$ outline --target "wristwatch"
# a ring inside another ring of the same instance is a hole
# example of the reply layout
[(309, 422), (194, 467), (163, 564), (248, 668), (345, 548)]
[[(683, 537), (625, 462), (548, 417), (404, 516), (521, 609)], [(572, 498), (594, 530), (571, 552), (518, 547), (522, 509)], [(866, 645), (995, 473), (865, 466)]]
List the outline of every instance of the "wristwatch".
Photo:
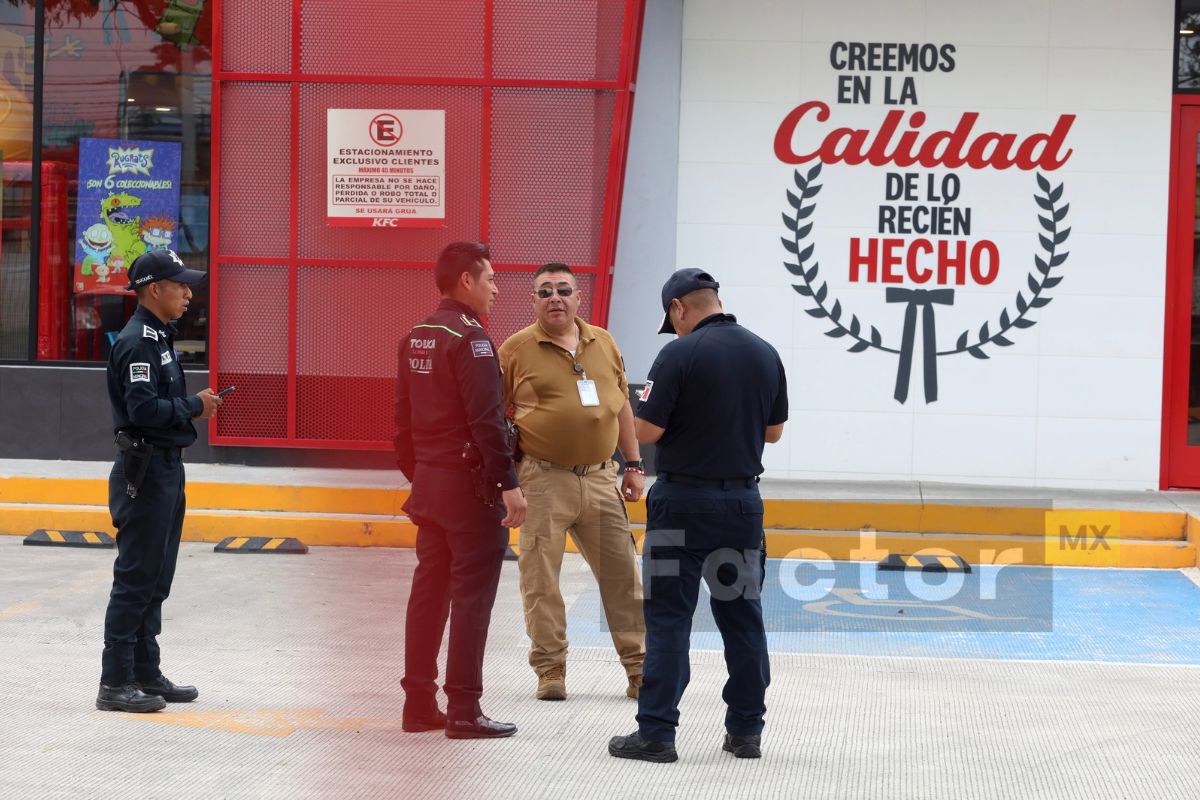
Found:
[(626, 472), (635, 472), (640, 474), (644, 474), (643, 460), (637, 459), (626, 461), (623, 471)]

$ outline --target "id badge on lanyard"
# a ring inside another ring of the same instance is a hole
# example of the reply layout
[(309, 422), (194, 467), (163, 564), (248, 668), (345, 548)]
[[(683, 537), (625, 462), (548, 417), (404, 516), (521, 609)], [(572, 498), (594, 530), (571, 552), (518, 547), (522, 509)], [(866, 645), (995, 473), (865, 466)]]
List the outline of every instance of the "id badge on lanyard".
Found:
[(599, 406), (600, 403), (596, 386), (594, 381), (585, 378), (577, 381), (577, 387), (582, 406), (589, 407)]

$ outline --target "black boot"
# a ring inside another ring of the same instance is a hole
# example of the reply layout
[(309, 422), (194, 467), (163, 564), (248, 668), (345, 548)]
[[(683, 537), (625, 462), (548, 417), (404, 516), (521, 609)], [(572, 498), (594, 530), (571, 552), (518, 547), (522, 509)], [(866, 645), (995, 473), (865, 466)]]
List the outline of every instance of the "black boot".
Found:
[(146, 694), (159, 696), (167, 702), (190, 702), (198, 698), (198, 691), (196, 687), (175, 685), (164, 676), (160, 675), (157, 679), (150, 681), (135, 681), (135, 686)]
[(166, 704), (163, 697), (144, 693), (131, 683), (119, 686), (109, 686), (101, 683), (95, 706), (100, 710), (131, 712), (137, 713), (158, 711), (164, 708)]
[(610, 741), (608, 747), (609, 754), (614, 757), (664, 763), (676, 761), (678, 757), (673, 742), (648, 741), (643, 739), (638, 731), (629, 735), (613, 737)]
[(760, 735), (736, 736), (726, 733), (722, 750), (732, 753), (736, 758), (761, 758)]

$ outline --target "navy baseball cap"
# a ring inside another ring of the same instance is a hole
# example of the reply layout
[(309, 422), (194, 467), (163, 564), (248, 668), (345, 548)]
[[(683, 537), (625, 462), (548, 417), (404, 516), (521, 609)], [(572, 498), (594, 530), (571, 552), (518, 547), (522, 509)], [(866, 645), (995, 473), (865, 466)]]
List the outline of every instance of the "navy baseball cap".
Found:
[(134, 260), (128, 272), (129, 283), (126, 289), (135, 289), (160, 280), (170, 280), (187, 284), (195, 284), (207, 277), (205, 272), (188, 269), (178, 255), (171, 249), (148, 251)]
[(720, 284), (708, 273), (698, 268), (684, 268), (673, 273), (663, 285), (661, 296), (664, 313), (664, 319), (657, 333), (676, 333), (668, 313), (672, 301), (700, 289), (719, 289)]

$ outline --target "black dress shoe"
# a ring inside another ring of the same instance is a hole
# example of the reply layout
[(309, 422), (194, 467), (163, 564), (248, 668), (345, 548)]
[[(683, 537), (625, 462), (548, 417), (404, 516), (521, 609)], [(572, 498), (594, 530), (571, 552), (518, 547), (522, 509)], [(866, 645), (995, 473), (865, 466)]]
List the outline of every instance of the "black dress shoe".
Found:
[(736, 758), (761, 758), (760, 735), (736, 736), (726, 733), (722, 750), (732, 753)]
[(157, 695), (167, 702), (190, 702), (198, 698), (198, 689), (193, 686), (180, 686), (174, 684), (163, 675), (158, 678), (149, 682), (135, 681), (134, 685), (144, 693), (150, 695)]
[(403, 715), (402, 729), (406, 732), (423, 732), (437, 730), (444, 730), (446, 726), (446, 716), (436, 708), (431, 711), (420, 715)]
[(509, 737), (517, 732), (516, 724), (498, 722), (490, 719), (483, 714), (472, 720), (447, 720), (445, 724), (445, 734), (447, 738), (456, 739), (497, 738)]
[(629, 735), (613, 737), (610, 741), (608, 747), (609, 754), (615, 757), (663, 763), (676, 761), (678, 757), (673, 742), (648, 741), (643, 739), (638, 731)]
[(142, 692), (134, 684), (127, 684), (119, 686), (108, 686), (101, 683), (95, 706), (100, 710), (131, 712), (137, 713), (158, 711), (164, 708), (166, 704), (161, 696), (147, 694)]

